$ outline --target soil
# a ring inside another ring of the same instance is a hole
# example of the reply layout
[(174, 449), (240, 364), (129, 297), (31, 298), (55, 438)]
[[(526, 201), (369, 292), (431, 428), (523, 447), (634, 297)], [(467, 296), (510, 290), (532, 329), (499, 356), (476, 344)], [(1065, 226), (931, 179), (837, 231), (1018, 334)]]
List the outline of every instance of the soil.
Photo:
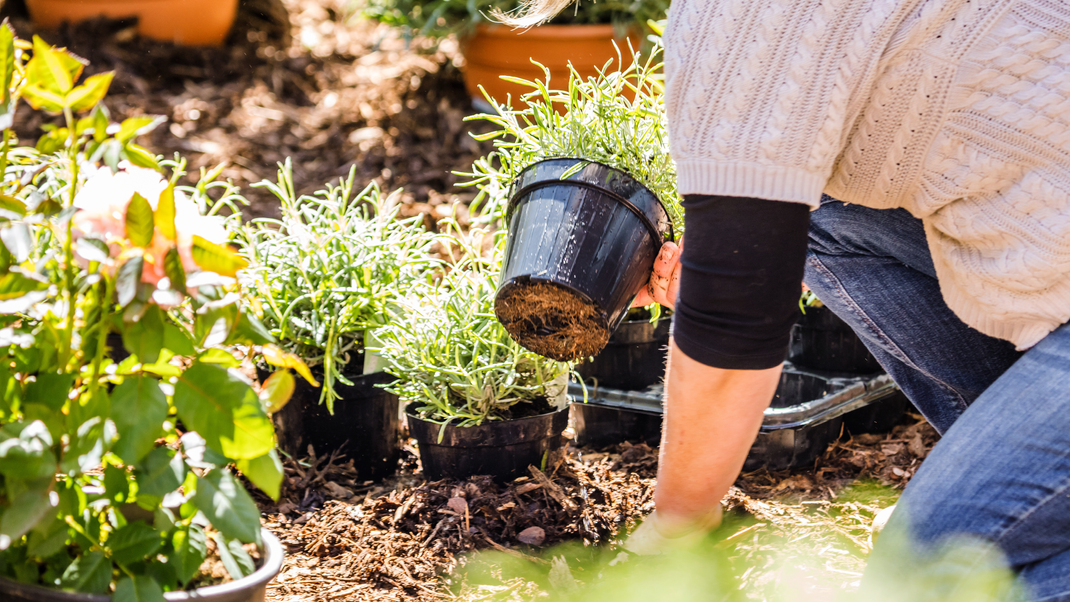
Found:
[[(279, 602), (334, 600), (525, 600), (562, 592), (546, 575), (558, 557), (566, 559), (577, 588), (589, 585), (592, 566), (603, 567), (618, 554), (620, 541), (652, 508), (658, 449), (642, 444), (623, 443), (602, 449), (567, 447), (547, 462), (545, 472), (532, 467), (529, 475), (502, 486), (485, 477), (425, 482), (412, 443), (404, 450), (400, 473), (384, 483), (358, 481), (351, 460), (314, 455), (300, 461), (287, 459), (283, 496), (277, 504), (260, 498), (265, 524), (278, 536), (288, 551), (282, 572), (269, 586), (268, 600)], [(856, 587), (870, 547), (868, 526), (876, 512), (893, 502), (934, 443), (938, 435), (920, 416), (909, 415), (888, 434), (844, 435), (806, 470), (744, 473), (728, 495), (725, 524), (712, 535), (747, 599), (764, 600), (786, 587), (799, 588), (799, 581), (784, 582), (785, 567), (805, 576), (803, 591), (819, 598)], [(531, 571), (501, 570), (506, 560)], [(490, 576), (480, 569), (489, 563), (495, 567)]]
[(597, 305), (563, 286), (553, 283), (528, 281), (524, 282), (514, 282), (500, 291), (495, 303), (496, 315), (510, 335), (522, 346), (541, 355), (561, 361), (570, 361), (595, 355), (604, 348), (609, 338), (610, 333), (605, 315)]

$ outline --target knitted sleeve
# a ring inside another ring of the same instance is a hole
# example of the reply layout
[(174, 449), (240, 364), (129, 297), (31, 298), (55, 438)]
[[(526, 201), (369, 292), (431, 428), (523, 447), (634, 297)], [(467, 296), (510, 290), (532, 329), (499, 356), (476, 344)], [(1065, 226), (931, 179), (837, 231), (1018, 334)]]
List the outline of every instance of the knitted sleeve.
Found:
[(871, 85), (880, 60), (894, 44), (897, 31), (916, 9), (917, 0), (674, 0), (666, 33), (666, 96), (672, 154), (677, 164), (680, 193), (751, 197), (804, 203), (816, 207), (842, 148), (851, 122), (861, 110), (862, 92)]

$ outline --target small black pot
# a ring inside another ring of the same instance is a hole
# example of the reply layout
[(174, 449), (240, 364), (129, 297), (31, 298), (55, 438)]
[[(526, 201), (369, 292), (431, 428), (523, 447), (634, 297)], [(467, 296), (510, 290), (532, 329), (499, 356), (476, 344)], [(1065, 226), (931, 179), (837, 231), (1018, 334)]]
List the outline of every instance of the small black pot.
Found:
[(664, 378), (666, 355), (671, 326), (671, 317), (663, 316), (653, 324), (647, 319), (625, 320), (614, 331), (605, 347), (597, 356), (576, 366), (576, 371), (586, 380), (593, 380), (597, 386), (629, 390), (643, 389), (660, 381)]
[[(295, 390), (289, 403), (273, 416), (279, 447), (288, 454), (299, 457), (307, 455), (307, 447), (311, 445), (319, 456), (336, 451), (353, 460), (360, 479), (378, 480), (395, 473), (400, 454), (399, 421), (399, 402), (397, 396), (375, 386), (392, 382), (395, 378), (383, 371), (361, 376), (346, 375), (355, 385), (351, 387), (336, 381), (335, 389), (341, 397), (334, 402), (334, 415), (328, 412), (327, 406), (319, 402), (321, 389), (313, 387), (300, 377), (296, 377)], [(313, 374), (322, 383), (322, 374)]]
[[(284, 554), (282, 546), (276, 537), (263, 528), (261, 534), (263, 545), (263, 564), (252, 574), (234, 582), (200, 588), (187, 592), (166, 592), (163, 598), (168, 602), (264, 602), (267, 584), (277, 575), (281, 568)], [(19, 582), (0, 577), (0, 600), (7, 602), (112, 602), (112, 596), (69, 592)]]
[(425, 478), (432, 481), (447, 478), (466, 479), (475, 475), (489, 475), (503, 483), (527, 474), (529, 465), (539, 466), (549, 452), (558, 449), (565, 443), (562, 433), (568, 425), (569, 410), (567, 406), (563, 409), (540, 415), (512, 420), (490, 421), (478, 426), (468, 427), (446, 426), (440, 442), (438, 437), (443, 426), (414, 416), (416, 404), (410, 404), (406, 411), (410, 435), (416, 440)]
[(788, 359), (795, 366), (815, 370), (859, 374), (871, 374), (881, 371), (881, 366), (850, 327), (826, 307), (807, 307), (792, 331)]
[(632, 300), (647, 280), (662, 242), (673, 237), (669, 215), (653, 193), (627, 174), (602, 164), (577, 159), (548, 159), (531, 165), (516, 178), (506, 214), (509, 238), (495, 302), (495, 313), (512, 337), (524, 347), (546, 357), (566, 361), (596, 355), (606, 344), (612, 331), (623, 318)]

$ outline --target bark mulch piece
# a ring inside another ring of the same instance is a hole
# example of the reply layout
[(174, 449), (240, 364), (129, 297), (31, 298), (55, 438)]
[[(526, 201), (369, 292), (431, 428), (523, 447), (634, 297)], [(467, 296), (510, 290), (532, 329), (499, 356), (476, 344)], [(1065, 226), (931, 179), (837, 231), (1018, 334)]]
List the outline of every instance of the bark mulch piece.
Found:
[[(450, 214), (454, 200), (470, 201), (472, 190), (452, 188), (461, 179), (450, 172), (469, 170), (474, 159), (489, 151), (490, 143), (477, 143), (466, 132), (480, 126), (462, 122), (473, 111), (456, 62), (461, 61), (455, 40), (447, 40), (434, 48), (426, 41), (407, 42), (391, 28), (364, 21), (354, 15), (356, 4), (345, 0), (241, 0), (237, 22), (224, 47), (191, 48), (139, 38), (129, 22), (102, 19), (55, 31), (36, 31), (27, 18), (23, 0), (7, 0), (0, 9), (0, 16), (9, 18), (19, 36), (28, 39), (35, 33), (90, 60), (87, 74), (115, 70), (115, 77), (105, 103), (115, 121), (142, 114), (163, 115), (167, 121), (140, 143), (168, 159), (177, 152), (188, 158), (189, 181), (199, 180), (199, 169), (225, 165), (221, 175), (239, 185), (252, 203), (248, 214), (277, 216), (278, 204), (266, 189), (251, 189), (248, 184), (275, 177), (276, 164), (292, 157), (297, 194), (312, 192), (346, 174), (356, 165), (358, 190), (374, 180), (385, 190), (406, 189), (400, 200), (405, 216), (424, 214), (428, 225)], [(52, 119), (39, 112), (21, 110), (15, 127), (23, 143), (33, 143), (41, 134), (40, 125)]]

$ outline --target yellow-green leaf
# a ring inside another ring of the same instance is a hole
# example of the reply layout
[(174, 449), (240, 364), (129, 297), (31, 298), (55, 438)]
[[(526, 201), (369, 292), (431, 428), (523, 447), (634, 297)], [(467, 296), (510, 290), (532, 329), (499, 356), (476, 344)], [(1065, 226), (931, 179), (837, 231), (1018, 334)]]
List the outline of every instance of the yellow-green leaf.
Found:
[(296, 355), (285, 351), (275, 345), (270, 344), (262, 346), (262, 354), (266, 362), (271, 365), (282, 368), (289, 368), (293, 369), (314, 387), (319, 387), (320, 383), (313, 377), (308, 367), (302, 359)]
[(159, 232), (168, 240), (172, 241), (176, 240), (175, 218), (176, 213), (174, 195), (174, 185), (172, 182), (161, 194), (159, 198), (154, 216), (155, 220), (155, 225)]
[(191, 252), (194, 262), (203, 270), (213, 272), (224, 276), (233, 277), (240, 270), (248, 266), (247, 261), (228, 248), (211, 242), (198, 235), (194, 235)]
[(282, 409), (289, 401), (295, 388), (295, 380), (288, 369), (280, 369), (271, 374), (263, 383), (258, 397), (265, 403), (268, 414), (273, 414)]
[(144, 248), (151, 244), (154, 231), (154, 217), (152, 208), (148, 201), (138, 193), (134, 193), (127, 207), (125, 222), (127, 237), (133, 245)]
[(10, 99), (10, 89), (14, 72), (14, 60), (15, 54), (14, 37), (14, 33), (9, 24), (5, 21), (0, 27), (0, 103), (7, 103)]
[(114, 74), (112, 71), (88, 77), (82, 85), (75, 88), (66, 95), (65, 103), (72, 111), (79, 112), (89, 110), (104, 98), (108, 90)]
[(142, 147), (132, 143), (130, 143), (123, 147), (121, 153), (123, 157), (138, 167), (142, 167), (159, 171), (160, 168), (155, 156)]
[(38, 110), (42, 110), (53, 113), (61, 113), (63, 109), (65, 98), (62, 94), (48, 90), (35, 84), (27, 84), (22, 89), (21, 95), (24, 100), (34, 108)]
[(33, 37), (33, 55), (27, 65), (27, 83), (31, 86), (35, 85), (64, 97), (70, 91), (84, 68), (84, 63), (63, 49), (52, 48), (38, 36)]

